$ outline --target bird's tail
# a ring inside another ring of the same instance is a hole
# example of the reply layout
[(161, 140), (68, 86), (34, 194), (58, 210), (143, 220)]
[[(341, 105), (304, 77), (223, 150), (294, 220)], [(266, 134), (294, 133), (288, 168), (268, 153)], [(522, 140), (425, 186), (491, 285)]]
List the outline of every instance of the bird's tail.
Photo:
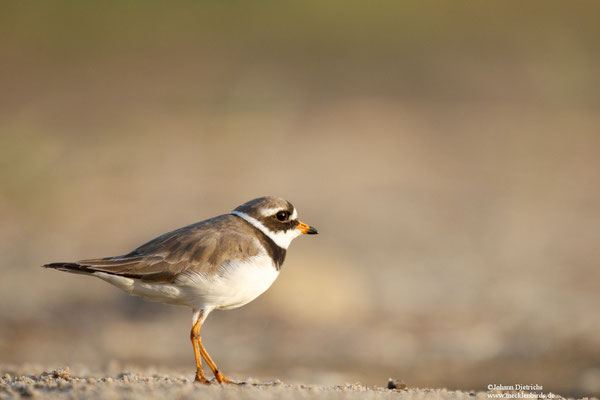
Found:
[(41, 266), (45, 268), (50, 268), (72, 273), (85, 274), (89, 274), (95, 272), (89, 268), (78, 263), (66, 262), (60, 262), (56, 263), (52, 263)]

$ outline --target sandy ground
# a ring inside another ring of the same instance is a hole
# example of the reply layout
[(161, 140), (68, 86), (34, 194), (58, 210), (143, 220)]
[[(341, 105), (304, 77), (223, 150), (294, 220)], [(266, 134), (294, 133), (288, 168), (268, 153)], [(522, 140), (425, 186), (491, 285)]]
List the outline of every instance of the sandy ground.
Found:
[[(391, 389), (387, 386), (364, 386), (358, 383), (348, 383), (330, 386), (288, 384), (279, 380), (268, 382), (260, 382), (252, 378), (247, 378), (246, 382), (237, 385), (207, 385), (197, 384), (188, 376), (175, 373), (168, 374), (153, 372), (149, 370), (121, 372), (114, 376), (86, 371), (84, 369), (71, 371), (68, 367), (51, 370), (32, 366), (21, 367), (1, 367), (0, 390), (0, 399), (6, 399), (24, 397), (62, 399), (84, 398), (89, 399), (114, 399), (118, 398), (139, 399), (187, 399), (196, 398), (229, 399), (237, 398), (256, 399), (290, 398), (295, 399), (419, 399), (488, 399), (491, 393), (497, 394), (502, 392), (478, 392), (450, 391), (446, 389), (427, 389), (415, 388)], [(557, 395), (556, 399), (564, 398)]]

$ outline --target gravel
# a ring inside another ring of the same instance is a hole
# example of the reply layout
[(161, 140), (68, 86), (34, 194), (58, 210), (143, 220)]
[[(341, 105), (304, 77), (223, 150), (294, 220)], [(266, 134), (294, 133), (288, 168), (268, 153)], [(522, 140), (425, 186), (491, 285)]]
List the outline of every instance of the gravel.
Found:
[[(231, 399), (258, 399), (262, 400), (286, 398), (291, 399), (434, 399), (489, 399), (487, 392), (473, 392), (451, 391), (444, 389), (420, 389), (414, 388), (392, 389), (387, 387), (404, 387), (404, 385), (388, 384), (384, 380), (381, 387), (370, 387), (349, 383), (331, 386), (303, 385), (288, 384), (280, 381), (266, 382), (259, 382), (250, 378), (245, 383), (238, 385), (205, 385), (194, 383), (190, 377), (177, 374), (164, 374), (130, 371), (122, 372), (112, 376), (91, 373), (84, 370), (71, 371), (69, 367), (39, 371), (39, 367), (5, 367), (0, 369), (0, 399), (27, 398), (62, 399)], [(38, 369), (37, 373), (26, 373)], [(554, 399), (563, 399), (559, 395)]]

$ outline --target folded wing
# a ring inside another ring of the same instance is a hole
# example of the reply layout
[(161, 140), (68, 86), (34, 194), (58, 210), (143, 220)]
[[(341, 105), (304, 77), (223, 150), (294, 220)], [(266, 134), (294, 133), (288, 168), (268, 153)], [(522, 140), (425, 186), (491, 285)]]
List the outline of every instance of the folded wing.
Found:
[(220, 266), (227, 261), (240, 258), (257, 255), (261, 249), (260, 245), (252, 236), (240, 231), (239, 222), (234, 216), (224, 215), (170, 232), (158, 237), (123, 256), (82, 260), (75, 263), (54, 263), (43, 266), (70, 272), (88, 274), (100, 272), (151, 282), (174, 282), (177, 276), (183, 272), (190, 271), (209, 274), (217, 272)]

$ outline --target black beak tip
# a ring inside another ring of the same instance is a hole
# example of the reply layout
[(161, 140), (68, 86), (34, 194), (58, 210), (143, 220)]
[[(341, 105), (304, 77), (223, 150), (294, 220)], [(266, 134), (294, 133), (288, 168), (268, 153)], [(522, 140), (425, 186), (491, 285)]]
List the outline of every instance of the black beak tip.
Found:
[(305, 233), (310, 234), (318, 234), (318, 230), (315, 227), (311, 226), (310, 226), (309, 230)]

